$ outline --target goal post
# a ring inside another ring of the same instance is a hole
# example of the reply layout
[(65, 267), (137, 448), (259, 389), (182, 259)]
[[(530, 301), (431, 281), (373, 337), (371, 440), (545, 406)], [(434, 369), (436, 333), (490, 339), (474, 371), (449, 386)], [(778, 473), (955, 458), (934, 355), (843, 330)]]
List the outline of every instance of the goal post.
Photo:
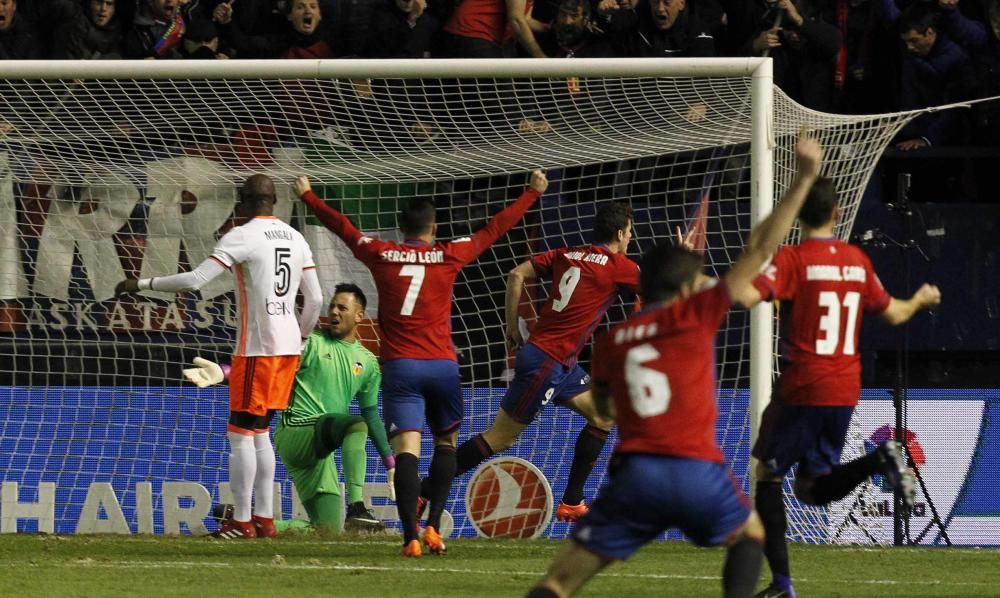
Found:
[[(588, 242), (595, 211), (609, 201), (629, 201), (635, 214), (634, 259), (679, 226), (698, 230), (708, 271), (719, 276), (741, 250), (751, 226), (766, 216), (795, 173), (794, 142), (800, 128), (814, 129), (827, 150), (824, 171), (840, 190), (843, 219), (837, 234), (847, 236), (876, 159), (909, 115), (843, 116), (806, 111), (773, 86), (769, 58), (714, 59), (135, 61), (9, 61), (0, 63), (0, 389), (0, 477), (5, 498), (0, 510), (3, 530), (75, 529), (169, 533), (204, 529), (205, 504), (226, 498), (225, 389), (199, 389), (181, 384), (180, 371), (196, 354), (223, 360), (231, 353), (237, 319), (231, 278), (220, 278), (195, 293), (178, 296), (149, 292), (127, 299), (113, 297), (114, 283), (126, 276), (158, 276), (191, 269), (207, 256), (218, 237), (231, 227), (237, 187), (249, 173), (266, 173), (277, 181), (278, 214), (303, 232), (313, 249), (326, 300), (337, 282), (357, 282), (370, 296), (364, 339), (378, 350), (377, 296), (368, 271), (293, 198), (291, 182), (307, 173), (321, 198), (346, 213), (365, 234), (394, 239), (399, 203), (417, 195), (435, 198), (441, 239), (466, 237), (518, 194), (532, 168), (548, 169), (551, 187), (520, 224), (462, 272), (454, 290), (452, 324), (467, 403), (461, 439), (490, 425), (514, 364), (502, 334), (505, 273), (527, 258), (548, 249)], [(719, 442), (745, 489), (751, 489), (749, 453), (776, 369), (774, 314), (767, 303), (750, 313), (732, 310), (717, 339), (720, 391)], [(551, 406), (509, 452), (541, 470), (558, 498), (567, 475), (581, 418)], [(791, 537), (816, 542), (830, 541), (825, 514), (796, 504), (789, 495)], [(460, 536), (476, 533), (464, 510), (465, 477), (457, 481), (448, 507)], [(368, 464), (371, 495), (383, 516), (392, 518), (392, 506), (383, 500), (385, 477), (373, 452)], [(549, 286), (529, 286), (518, 310), (529, 333)], [(587, 485), (587, 500), (604, 480), (610, 441)], [(295, 507), (290, 483), (282, 472), (280, 510), (287, 516)], [(612, 323), (628, 316), (632, 299), (624, 296), (607, 314)], [(554, 522), (543, 533), (563, 537), (569, 527)], [(98, 511), (124, 520), (94, 524)]]

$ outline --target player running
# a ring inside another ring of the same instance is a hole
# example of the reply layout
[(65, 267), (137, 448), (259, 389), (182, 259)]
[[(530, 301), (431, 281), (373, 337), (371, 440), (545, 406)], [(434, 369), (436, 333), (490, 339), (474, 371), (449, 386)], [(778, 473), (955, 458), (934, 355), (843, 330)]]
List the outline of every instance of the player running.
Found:
[[(117, 285), (116, 294), (148, 290), (170, 292), (197, 290), (227, 270), (234, 271), (240, 324), (230, 373), (230, 412), (227, 436), (230, 444), (229, 471), (234, 504), (232, 518), (225, 520), (214, 535), (225, 539), (271, 537), (277, 534), (273, 519), (273, 493), (275, 457), (269, 434), (269, 423), (274, 411), (286, 408), (298, 364), (303, 342), (311, 333), (321, 311), (322, 295), (310, 248), (300, 233), (272, 215), (276, 197), (273, 181), (265, 175), (253, 175), (245, 181), (240, 191), (236, 215), (250, 220), (224, 234), (209, 257), (191, 272), (138, 280), (128, 278)], [(295, 303), (301, 285), (304, 297), (303, 311), (296, 322)]]
[(418, 557), (422, 555), (417, 528), (416, 503), (419, 491), (418, 464), (425, 415), (436, 446), (429, 470), (430, 510), (423, 539), (431, 554), (443, 554), (447, 550), (439, 533), (441, 517), (456, 470), (455, 450), (457, 433), (464, 411), (457, 357), (451, 337), (450, 319), (454, 281), (463, 266), (470, 263), (515, 225), (549, 185), (544, 174), (538, 169), (530, 174), (529, 186), (516, 201), (493, 217), (487, 225), (471, 237), (446, 243), (436, 241), (435, 205), (428, 199), (412, 199), (399, 214), (399, 227), (405, 239), (402, 243), (378, 240), (363, 235), (344, 215), (328, 206), (312, 192), (307, 177), (298, 177), (294, 190), (329, 229), (342, 238), (357, 258), (371, 270), (379, 296), (379, 320), (383, 333), (380, 358), (383, 365), (383, 413), (396, 460), (395, 490), (404, 539), (403, 556)]
[[(520, 264), (508, 276), (505, 306), (507, 343), (517, 352), (514, 377), (490, 428), (464, 442), (457, 451), (457, 475), (462, 475), (493, 455), (510, 447), (545, 406), (551, 403), (569, 408), (586, 418), (587, 423), (578, 435), (568, 481), (556, 515), (559, 520), (576, 521), (588, 511), (583, 499), (584, 485), (606, 442), (612, 423), (598, 415), (590, 390), (590, 377), (577, 363), (579, 354), (621, 290), (638, 291), (639, 267), (625, 255), (632, 235), (632, 210), (626, 204), (610, 203), (601, 208), (595, 216), (593, 245), (562, 248), (541, 254)], [(518, 310), (524, 282), (551, 276), (552, 284), (548, 299), (527, 342), (523, 338), (518, 325)]]
[(856, 350), (862, 311), (876, 313), (893, 326), (904, 323), (920, 310), (939, 305), (942, 296), (936, 286), (924, 284), (909, 300), (893, 299), (883, 288), (863, 250), (835, 238), (834, 231), (839, 214), (837, 193), (831, 179), (820, 178), (814, 185), (800, 213), (801, 244), (781, 248), (764, 274), (758, 277), (751, 306), (762, 300), (781, 300), (782, 373), (764, 415), (753, 456), (758, 459), (755, 504), (767, 532), (765, 551), (774, 579), (758, 596), (767, 598), (794, 597), (785, 538), (786, 520), (782, 481), (796, 462), (795, 495), (804, 504), (825, 505), (845, 497), (872, 474), (883, 473), (891, 485), (901, 487), (907, 507), (912, 506), (913, 480), (905, 465), (899, 441), (888, 441), (860, 459), (840, 465), (840, 457), (848, 427), (861, 390), (861, 362)]
[(571, 541), (561, 552), (543, 580), (527, 596), (536, 598), (570, 595), (612, 560), (623, 560), (668, 528), (676, 526), (698, 545), (728, 547), (722, 582), (726, 596), (750, 597), (760, 572), (764, 529), (741, 488), (737, 486), (715, 440), (717, 413), (716, 399), (715, 336), (731, 304), (751, 304), (756, 293), (752, 283), (763, 264), (790, 230), (796, 215), (820, 169), (823, 151), (811, 136), (803, 132), (797, 145), (798, 173), (778, 207), (752, 231), (747, 247), (719, 283), (700, 290), (695, 284), (703, 265), (700, 254), (664, 243), (647, 252), (642, 261), (641, 291), (645, 306), (642, 312), (613, 328), (596, 343), (593, 362), (595, 400), (603, 412), (617, 419), (619, 439), (609, 471), (611, 477), (588, 514), (575, 527)]
[[(379, 531), (385, 527), (364, 505), (363, 494), (367, 464), (365, 441), (370, 436), (387, 470), (391, 497), (395, 463), (378, 410), (378, 393), (381, 382), (381, 373), (375, 356), (363, 346), (357, 338), (356, 328), (364, 319), (367, 300), (362, 290), (354, 284), (343, 283), (336, 286), (328, 310), (328, 324), (325, 329), (313, 332), (303, 352), (288, 406), (282, 413), (274, 437), (275, 446), (292, 480), (313, 527), (334, 533), (342, 532), (341, 523), (349, 530)], [(223, 382), (224, 370), (213, 362), (196, 357), (196, 367), (183, 370), (186, 378), (202, 387)], [(346, 485), (348, 508), (344, 519), (338, 475), (332, 453), (340, 447)], [(278, 532), (306, 525), (298, 520), (275, 521)], [(349, 415), (350, 403), (357, 398), (361, 416)], [(218, 505), (217, 510), (225, 513), (227, 505)]]

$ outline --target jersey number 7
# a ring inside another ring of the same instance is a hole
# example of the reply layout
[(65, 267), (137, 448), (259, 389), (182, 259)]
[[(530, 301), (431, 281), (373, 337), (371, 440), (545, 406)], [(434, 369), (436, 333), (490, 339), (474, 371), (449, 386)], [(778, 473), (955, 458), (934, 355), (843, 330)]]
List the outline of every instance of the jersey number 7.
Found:
[(400, 270), (399, 275), (403, 277), (412, 277), (406, 293), (400, 312), (401, 315), (410, 316), (412, 314), (425, 277), (425, 266), (421, 265), (405, 265)]

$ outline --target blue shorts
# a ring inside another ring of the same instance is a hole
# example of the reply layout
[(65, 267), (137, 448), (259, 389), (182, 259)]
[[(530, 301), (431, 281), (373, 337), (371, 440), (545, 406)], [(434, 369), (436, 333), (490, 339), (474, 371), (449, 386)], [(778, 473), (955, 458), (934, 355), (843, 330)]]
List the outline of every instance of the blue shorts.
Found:
[(716, 546), (723, 543), (746, 522), (752, 510), (748, 499), (725, 464), (668, 456), (639, 454), (626, 454), (614, 457), (610, 466), (610, 482), (602, 490), (588, 513), (574, 528), (572, 538), (582, 547), (603, 558), (624, 560), (669, 528), (676, 527), (699, 546)]
[(578, 364), (568, 368), (529, 342), (519, 350), (516, 357), (514, 377), (502, 401), (503, 410), (515, 420), (523, 424), (529, 424), (549, 402), (562, 403), (590, 389), (590, 377)]
[(774, 475), (783, 476), (798, 462), (799, 469), (796, 475), (813, 478), (829, 474), (840, 462), (841, 453), (854, 408), (847, 406), (808, 406), (788, 405), (772, 400), (763, 414), (760, 432), (752, 453)]
[(404, 431), (423, 432), (425, 417), (432, 434), (441, 435), (452, 431), (462, 422), (464, 409), (458, 362), (446, 360), (394, 359), (383, 364), (382, 373), (383, 412), (387, 433), (390, 438)]

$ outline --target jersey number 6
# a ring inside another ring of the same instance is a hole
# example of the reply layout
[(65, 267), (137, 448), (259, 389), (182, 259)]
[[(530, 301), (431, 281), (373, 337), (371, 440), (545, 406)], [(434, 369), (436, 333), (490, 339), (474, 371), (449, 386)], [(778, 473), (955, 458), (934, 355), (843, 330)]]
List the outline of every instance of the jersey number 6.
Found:
[(625, 355), (625, 380), (627, 384), (631, 405), (636, 414), (644, 418), (660, 415), (667, 411), (671, 397), (671, 392), (668, 377), (665, 373), (645, 366), (649, 362), (659, 358), (660, 354), (651, 344), (647, 343), (631, 348)]

